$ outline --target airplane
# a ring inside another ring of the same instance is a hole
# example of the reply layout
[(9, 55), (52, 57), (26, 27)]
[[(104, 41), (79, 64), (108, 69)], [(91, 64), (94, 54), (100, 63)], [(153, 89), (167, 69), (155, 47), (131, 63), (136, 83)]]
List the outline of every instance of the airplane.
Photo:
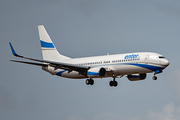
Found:
[(109, 54), (101, 56), (86, 57), (78, 58), (71, 58), (63, 55), (58, 52), (55, 46), (43, 25), (39, 25), (38, 28), (39, 34), (42, 53), (43, 59), (38, 59), (26, 57), (21, 55), (17, 54), (15, 50), (10, 42), (9, 43), (12, 53), (14, 56), (33, 61), (37, 61), (36, 62), (32, 62), (15, 60), (11, 60), (9, 61), (28, 64), (32, 65), (41, 66), (44, 71), (48, 72), (52, 75), (55, 75), (67, 78), (78, 79), (86, 79), (85, 83), (88, 85), (93, 85), (94, 83), (94, 78), (102, 78), (111, 77), (114, 79), (109, 82), (110, 87), (115, 87), (119, 84), (116, 80), (116, 78), (120, 77), (120, 78), (126, 75), (129, 80), (132, 81), (136, 81), (143, 80), (146, 78), (146, 74), (148, 73), (152, 73), (154, 74), (152, 78), (153, 80), (157, 80), (156, 74), (162, 73), (165, 68), (169, 65), (169, 61), (162, 55), (157, 53), (151, 52), (137, 52), (133, 53), (117, 54), (109, 55)]

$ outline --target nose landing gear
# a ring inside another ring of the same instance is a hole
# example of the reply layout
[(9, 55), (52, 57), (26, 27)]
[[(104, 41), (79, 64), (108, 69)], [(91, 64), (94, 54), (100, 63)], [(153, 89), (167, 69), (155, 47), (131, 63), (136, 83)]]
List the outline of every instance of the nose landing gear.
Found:
[(157, 80), (157, 75), (156, 77), (154, 73), (154, 76), (152, 78), (153, 80)]
[(154, 80), (157, 80), (157, 77), (155, 75), (151, 78)]
[(157, 70), (153, 72), (154, 74), (155, 75), (151, 78), (154, 80), (157, 80), (156, 74), (158, 74), (164, 72), (161, 70)]
[(154, 75), (152, 78), (153, 80), (157, 80), (157, 78), (156, 73), (157, 75), (156, 70), (154, 73), (153, 71)]

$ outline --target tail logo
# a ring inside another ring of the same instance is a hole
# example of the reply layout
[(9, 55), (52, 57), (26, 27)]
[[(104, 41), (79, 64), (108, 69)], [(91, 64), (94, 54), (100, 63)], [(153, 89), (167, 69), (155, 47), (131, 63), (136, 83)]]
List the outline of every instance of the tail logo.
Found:
[(53, 44), (54, 43), (43, 42), (45, 41), (40, 41), (41, 45), (41, 47), (48, 48), (55, 48)]

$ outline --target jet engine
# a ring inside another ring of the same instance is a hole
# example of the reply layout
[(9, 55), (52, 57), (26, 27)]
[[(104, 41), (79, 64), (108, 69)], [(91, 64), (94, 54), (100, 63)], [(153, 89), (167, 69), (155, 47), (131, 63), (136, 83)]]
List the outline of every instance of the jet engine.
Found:
[(50, 65), (46, 66), (42, 66), (42, 68), (43, 70), (48, 72), (52, 75), (56, 75), (55, 68), (50, 66)]
[(135, 81), (144, 80), (146, 77), (146, 73), (142, 74), (136, 74), (128, 75), (127, 78), (131, 81)]
[(107, 72), (105, 68), (101, 67), (93, 67), (95, 68), (90, 68), (87, 72), (87, 76), (91, 78), (98, 77), (105, 77)]

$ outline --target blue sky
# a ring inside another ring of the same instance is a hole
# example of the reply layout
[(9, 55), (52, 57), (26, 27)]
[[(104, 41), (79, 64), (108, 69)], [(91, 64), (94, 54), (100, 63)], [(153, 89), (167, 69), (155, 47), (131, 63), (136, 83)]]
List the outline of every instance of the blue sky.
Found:
[[(0, 51), (0, 119), (6, 120), (11, 119), (17, 120), (21, 119), (32, 120), (37, 120), (41, 119), (46, 120), (57, 120), (61, 119), (66, 120), (97, 120), (101, 119), (106, 120), (117, 120), (121, 119), (132, 120), (177, 120), (180, 116), (180, 75), (179, 60), (180, 16), (180, 2), (177, 0), (149, 0), (145, 1), (141, 0), (115, 0), (111, 1), (105, 0), (76, 0), (55, 0), (47, 1), (38, 0), (34, 1), (10, 0), (2, 0), (0, 3), (0, 13), (1, 19), (0, 26), (0, 34), (1, 38)], [(42, 59), (39, 39), (37, 27), (40, 23), (44, 25), (60, 53), (73, 58), (78, 57), (121, 53), (145, 51), (156, 52), (164, 55), (170, 61), (170, 65), (162, 74), (158, 74), (158, 80), (153, 82), (152, 78), (153, 74), (148, 74), (147, 78), (143, 81), (131, 82), (125, 77), (116, 80), (120, 83), (117, 88), (113, 88), (109, 87), (109, 81), (113, 78), (99, 79), (95, 79), (95, 86), (89, 86), (85, 85), (85, 79), (77, 80), (63, 78), (56, 76), (52, 76), (44, 71), (39, 67), (9, 62), (10, 59), (18, 59), (11, 55), (10, 47), (8, 43), (11, 42), (18, 53), (27, 56), (35, 58)]]

